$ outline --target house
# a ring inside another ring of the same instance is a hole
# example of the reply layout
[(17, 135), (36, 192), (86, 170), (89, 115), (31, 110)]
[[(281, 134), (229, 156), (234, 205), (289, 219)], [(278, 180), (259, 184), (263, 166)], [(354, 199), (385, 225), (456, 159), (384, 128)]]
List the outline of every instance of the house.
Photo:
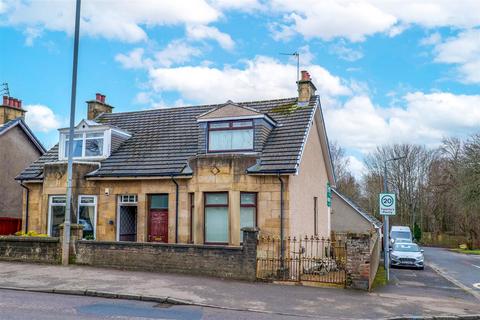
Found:
[(0, 161), (1, 165), (0, 172), (0, 212), (0, 234), (7, 234), (18, 231), (18, 225), (22, 216), (22, 200), (23, 188), (14, 178), (26, 167), (43, 155), (46, 151), (40, 142), (26, 124), (23, 118), (26, 111), (22, 107), (22, 101), (8, 96), (3, 96), (2, 104), (0, 106)]
[[(95, 240), (239, 245), (242, 241), (241, 227), (256, 226), (266, 235), (315, 235), (328, 237), (330, 233), (330, 210), (327, 204), (327, 183), (334, 185), (334, 176), (320, 103), (309, 74), (303, 70), (301, 80), (297, 82), (299, 97), (238, 103), (230, 101), (222, 104), (115, 113), (103, 94), (97, 94), (95, 100), (87, 101), (87, 117), (75, 127), (73, 179), (74, 191), (72, 220), (82, 225), (85, 238)], [(29, 194), (24, 193), (25, 203), (24, 216), (33, 230), (53, 236), (59, 236), (59, 226), (64, 220), (66, 180), (68, 129), (59, 129), (59, 143), (15, 178), (30, 188)]]
[(332, 211), (331, 226), (333, 231), (339, 233), (344, 233), (348, 232), (357, 233), (370, 233), (375, 232), (381, 234), (382, 223), (370, 214), (366, 212), (351, 199), (332, 187)]

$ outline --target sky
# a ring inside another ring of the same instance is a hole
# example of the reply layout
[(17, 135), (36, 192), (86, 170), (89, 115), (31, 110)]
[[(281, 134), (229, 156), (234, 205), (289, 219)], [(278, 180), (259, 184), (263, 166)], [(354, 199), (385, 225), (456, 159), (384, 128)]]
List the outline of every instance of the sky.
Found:
[[(82, 0), (76, 122), (86, 117), (86, 101), (94, 98), (96, 92), (104, 93), (116, 112), (185, 106), (190, 105), (272, 99), (296, 96), (296, 59), (283, 53), (300, 52), (300, 68), (310, 71), (321, 101), (329, 138), (346, 149), (352, 171), (358, 178), (364, 171), (362, 158), (380, 145), (388, 143), (416, 143), (436, 148), (446, 136), (466, 137), (480, 130), (480, 0), (185, 0), (181, 1), (145, 0)], [(21, 99), (27, 112), (26, 121), (46, 147), (52, 147), (58, 140), (58, 128), (68, 126), (70, 103), (75, 0), (0, 0), (0, 83), (8, 82), (11, 96)]]

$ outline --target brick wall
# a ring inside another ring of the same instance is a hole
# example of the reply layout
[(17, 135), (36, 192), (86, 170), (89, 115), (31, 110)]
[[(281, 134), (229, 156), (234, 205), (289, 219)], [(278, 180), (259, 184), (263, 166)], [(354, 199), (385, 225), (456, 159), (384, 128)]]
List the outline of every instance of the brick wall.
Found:
[(370, 267), (371, 257), (370, 242), (371, 244), (370, 234), (364, 234), (348, 233), (346, 241), (347, 248), (346, 279), (346, 287), (351, 288), (369, 290), (370, 286)]
[(0, 260), (7, 261), (13, 261), (32, 262), (56, 264), (60, 263), (61, 257), (61, 250), (58, 238), (28, 237), (23, 237), (7, 236), (5, 237), (0, 237)]
[(137, 243), (100, 241), (78, 241), (76, 245), (76, 263), (85, 265), (160, 272), (169, 272), (202, 275), (253, 281), (256, 279), (256, 253), (257, 229), (244, 229), (244, 246), (211, 246), (188, 244)]

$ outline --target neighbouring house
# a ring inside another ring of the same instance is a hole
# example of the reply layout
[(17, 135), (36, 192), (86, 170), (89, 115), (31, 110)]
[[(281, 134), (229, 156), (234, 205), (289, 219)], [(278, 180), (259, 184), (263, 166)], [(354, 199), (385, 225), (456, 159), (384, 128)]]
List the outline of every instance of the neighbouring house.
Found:
[(381, 234), (382, 223), (374, 217), (365, 211), (351, 199), (334, 188), (332, 188), (332, 208), (331, 227), (333, 232), (341, 233), (345, 233), (349, 232), (354, 233), (370, 233), (375, 232)]
[(22, 108), (22, 101), (8, 96), (3, 96), (3, 100), (0, 106), (0, 214), (0, 234), (9, 234), (18, 231), (22, 214), (22, 200), (23, 188), (14, 178), (26, 167), (43, 155), (46, 151), (40, 142), (26, 124), (24, 120), (24, 115), (26, 111)]
[(72, 219), (83, 226), (84, 237), (88, 239), (121, 241), (239, 245), (242, 241), (241, 227), (258, 227), (264, 235), (315, 235), (327, 237), (331, 234), (330, 209), (327, 205), (327, 184), (334, 185), (334, 177), (325, 127), (319, 100), (309, 74), (304, 70), (298, 85), (299, 97), (238, 103), (230, 101), (220, 104), (115, 113), (102, 94), (97, 94), (95, 100), (87, 101), (88, 117), (77, 124), (74, 137), (68, 137), (68, 129), (59, 129), (59, 143), (15, 178), (28, 187), (29, 193), (24, 192), (24, 216), (31, 229), (54, 236), (59, 236), (59, 225), (63, 222), (65, 211), (67, 141), (74, 138), (74, 153), (73, 180), (74, 190)]

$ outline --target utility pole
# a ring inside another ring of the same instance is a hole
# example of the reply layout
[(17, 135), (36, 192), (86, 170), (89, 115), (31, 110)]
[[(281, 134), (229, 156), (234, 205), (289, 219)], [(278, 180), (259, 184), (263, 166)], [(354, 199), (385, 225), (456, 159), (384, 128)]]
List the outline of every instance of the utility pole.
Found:
[(65, 214), (64, 227), (62, 251), (62, 265), (69, 265), (70, 238), (72, 202), (72, 184), (73, 162), (73, 154), (74, 132), (75, 120), (77, 75), (79, 38), (80, 18), (81, 0), (76, 0), (75, 32), (74, 37), (73, 65), (72, 76), (71, 98), (70, 119), (68, 146), (67, 182), (66, 207)]
[[(386, 278), (387, 282), (390, 280), (390, 276), (389, 251), (389, 215), (384, 215), (384, 223), (383, 221), (384, 229), (384, 265)], [(387, 175), (387, 162), (391, 161), (395, 161), (406, 158), (403, 156), (401, 157), (397, 157), (385, 160), (384, 161), (384, 168), (383, 187), (383, 191), (384, 193), (388, 193)]]

